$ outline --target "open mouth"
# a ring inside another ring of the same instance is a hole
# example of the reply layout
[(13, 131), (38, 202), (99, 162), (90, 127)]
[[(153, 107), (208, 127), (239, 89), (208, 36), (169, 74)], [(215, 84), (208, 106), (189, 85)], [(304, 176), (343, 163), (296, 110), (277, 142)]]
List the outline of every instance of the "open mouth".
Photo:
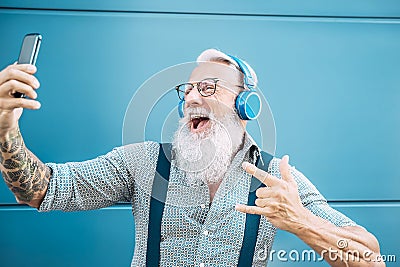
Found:
[(199, 132), (203, 130), (208, 126), (210, 121), (209, 117), (202, 115), (192, 115), (191, 118), (191, 132)]

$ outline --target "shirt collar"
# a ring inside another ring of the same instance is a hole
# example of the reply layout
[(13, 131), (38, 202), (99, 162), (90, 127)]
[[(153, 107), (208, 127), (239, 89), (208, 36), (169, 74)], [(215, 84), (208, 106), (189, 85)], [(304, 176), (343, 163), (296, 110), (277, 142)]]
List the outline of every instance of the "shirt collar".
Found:
[(248, 132), (246, 131), (244, 135), (244, 144), (242, 150), (245, 152), (249, 151), (249, 155), (250, 159), (255, 161), (255, 160), (260, 153), (260, 149), (261, 150), (257, 144)]

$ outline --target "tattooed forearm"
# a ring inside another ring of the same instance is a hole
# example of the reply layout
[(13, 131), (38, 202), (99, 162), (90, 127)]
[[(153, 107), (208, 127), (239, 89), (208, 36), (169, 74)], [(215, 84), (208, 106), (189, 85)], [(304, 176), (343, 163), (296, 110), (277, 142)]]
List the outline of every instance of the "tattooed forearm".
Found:
[(19, 130), (17, 129), (0, 138), (0, 167), (4, 181), (17, 198), (18, 202), (25, 203), (37, 208), (41, 203), (46, 192), (51, 173), (50, 169), (26, 148)]

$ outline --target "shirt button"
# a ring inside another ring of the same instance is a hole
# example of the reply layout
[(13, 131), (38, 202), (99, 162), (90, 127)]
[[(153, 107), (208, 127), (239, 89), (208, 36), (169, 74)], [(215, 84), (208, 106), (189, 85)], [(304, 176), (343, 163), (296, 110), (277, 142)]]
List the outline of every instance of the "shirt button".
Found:
[(205, 204), (201, 204), (200, 208), (201, 207), (203, 209), (207, 208), (206, 207), (206, 205)]
[(204, 263), (200, 263), (200, 267), (204, 267), (206, 265)]
[(210, 233), (208, 232), (210, 231), (206, 230), (202, 233), (206, 236)]

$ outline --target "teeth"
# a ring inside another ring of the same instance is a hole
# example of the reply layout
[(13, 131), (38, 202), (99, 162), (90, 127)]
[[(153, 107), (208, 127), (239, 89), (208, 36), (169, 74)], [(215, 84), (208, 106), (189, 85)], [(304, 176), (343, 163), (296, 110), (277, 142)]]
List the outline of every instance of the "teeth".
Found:
[(191, 120), (199, 118), (207, 118), (207, 115), (195, 114), (193, 115), (191, 115), (190, 119), (191, 117)]

